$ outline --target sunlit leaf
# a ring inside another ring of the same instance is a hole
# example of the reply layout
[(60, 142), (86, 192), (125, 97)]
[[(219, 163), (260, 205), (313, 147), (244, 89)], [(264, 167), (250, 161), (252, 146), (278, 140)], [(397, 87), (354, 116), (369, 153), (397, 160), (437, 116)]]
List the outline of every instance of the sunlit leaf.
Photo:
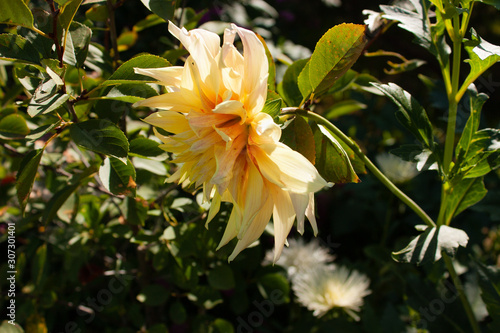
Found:
[(442, 252), (444, 252), (453, 258), (459, 246), (466, 247), (469, 239), (468, 235), (463, 230), (450, 227), (446, 225), (442, 225), (438, 227), (417, 226), (421, 229), (421, 227), (425, 228), (425, 231), (410, 242), (407, 247), (397, 252), (393, 252), (392, 255), (393, 259), (399, 262), (412, 263), (419, 265), (421, 264), (438, 261), (442, 256)]
[(33, 28), (33, 22), (34, 24), (33, 16), (27, 5), (25, 1), (19, 0), (15, 1), (9, 0), (1, 0), (0, 3), (1, 10), (0, 11), (0, 23), (4, 23), (8, 24), (19, 25), (30, 28)]
[(355, 100), (343, 100), (333, 105), (326, 111), (325, 116), (328, 119), (335, 119), (341, 116), (350, 114), (366, 108), (367, 106), (364, 104)]
[(471, 40), (463, 42), (470, 59), (464, 61), (468, 62), (471, 68), (470, 72), (465, 80), (465, 84), (469, 85), (471, 83), (489, 68), (500, 60), (500, 47), (489, 43), (484, 40), (477, 34), (475, 30), (471, 28)]
[(334, 83), (338, 79), (344, 75), (356, 61), (362, 52), (367, 41), (365, 34), (365, 25), (347, 24), (344, 23), (336, 26), (327, 31), (318, 42), (312, 55), (309, 61), (300, 74), (298, 80), (298, 85), (303, 97), (307, 97), (312, 94), (316, 96), (320, 95), (328, 90)]
[(423, 143), (427, 147), (432, 149), (434, 145), (433, 132), (432, 126), (424, 108), (406, 91), (394, 83), (384, 84), (372, 83), (372, 85), (376, 87), (392, 100), (398, 107), (398, 111), (396, 112), (396, 116), (400, 123), (413, 133), (417, 139)]
[(284, 101), (280, 98), (277, 99), (267, 100), (262, 111), (263, 112), (268, 114), (272, 117), (274, 118), (278, 116), (280, 112), (283, 102)]
[(450, 221), (462, 211), (483, 199), (487, 192), (483, 182), (483, 177), (479, 177), (477, 178), (457, 179), (453, 181), (451, 185), (452, 191), (448, 195), (446, 202), (445, 215), (445, 221)]
[(27, 125), (25, 118), (19, 114), (13, 113), (15, 114), (10, 114), (0, 119), (0, 138), (7, 139), (17, 139), (25, 137), (30, 131)]
[(298, 107), (303, 99), (303, 97), (298, 85), (298, 78), (301, 72), (306, 65), (310, 59), (303, 59), (293, 62), (287, 69), (285, 73), (279, 90), (281, 95), (289, 106), (294, 106)]
[(40, 64), (40, 55), (36, 48), (35, 48), (23, 37), (13, 34), (0, 34), (0, 59), (12, 60), (24, 63)]
[(31, 99), (28, 104), (27, 112), (32, 118), (40, 114), (45, 114), (55, 110), (63, 105), (69, 98), (69, 94), (62, 93), (54, 80), (50, 79), (40, 84), (35, 91)]
[(167, 67), (171, 64), (165, 59), (154, 55), (146, 54), (142, 54), (122, 64), (102, 85), (110, 85), (120, 83), (133, 83), (129, 81), (151, 81), (152, 79), (146, 76), (134, 73), (134, 68), (154, 68)]
[(55, 128), (60, 125), (61, 121), (62, 120), (57, 120), (55, 123), (44, 125), (37, 128), (31, 131), (26, 137), (27, 140), (31, 141), (35, 141), (39, 139), (45, 135), (46, 134), (50, 132)]
[(315, 165), (318, 171), (327, 181), (335, 183), (341, 183), (358, 182), (360, 181), (353, 167), (348, 155), (342, 146), (334, 136), (322, 125), (315, 125), (313, 128), (314, 137), (316, 149), (316, 161)]
[(134, 31), (139, 32), (143, 30), (159, 24), (166, 23), (166, 21), (157, 15), (155, 14), (150, 14), (144, 19), (135, 24), (133, 28)]
[(21, 211), (24, 212), (26, 205), (32, 189), (37, 172), (42, 156), (44, 149), (39, 149), (30, 152), (25, 156), (21, 162), (20, 167), (17, 174), (16, 181), (17, 198), (18, 198), (21, 207)]
[(73, 124), (70, 128), (70, 135), (76, 144), (84, 148), (100, 153), (117, 157), (126, 157), (129, 149), (129, 144), (125, 135), (118, 127), (108, 120), (102, 119), (93, 119), (88, 121)]
[(178, 4), (178, 0), (141, 0), (142, 2), (149, 10), (165, 20), (171, 20), (173, 17), (174, 11)]
[(288, 146), (294, 150), (300, 153), (307, 158), (310, 162), (314, 164), (316, 159), (316, 154), (315, 139), (311, 128), (306, 120), (302, 117), (297, 115), (293, 121), (282, 131), (282, 135), (281, 140)]
[(156, 141), (142, 137), (138, 137), (130, 141), (130, 155), (133, 155), (141, 157), (156, 157), (166, 152), (159, 147), (159, 143)]
[(106, 157), (101, 166), (99, 172), (99, 177), (107, 190), (116, 195), (130, 195), (135, 196), (137, 186), (135, 181), (136, 179), (136, 174), (135, 169), (128, 158), (126, 164), (122, 161), (113, 157)]

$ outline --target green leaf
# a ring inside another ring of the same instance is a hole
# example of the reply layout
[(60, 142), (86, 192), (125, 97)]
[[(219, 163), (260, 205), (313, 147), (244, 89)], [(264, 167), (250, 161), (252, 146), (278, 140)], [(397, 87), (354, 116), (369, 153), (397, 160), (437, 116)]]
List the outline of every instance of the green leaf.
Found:
[(144, 5), (152, 12), (156, 14), (160, 17), (167, 21), (172, 20), (174, 12), (178, 4), (178, 0), (141, 0)]
[(398, 262), (413, 263), (419, 265), (426, 263), (431, 263), (439, 260), (442, 256), (443, 251), (451, 257), (454, 256), (459, 246), (466, 247), (468, 242), (469, 237), (463, 230), (450, 227), (446, 225), (442, 225), (438, 227), (416, 226), (419, 229), (425, 228), (425, 231), (410, 242), (407, 247), (397, 252), (393, 252), (392, 255), (393, 259)]
[(372, 83), (372, 85), (376, 87), (388, 97), (397, 105), (398, 109), (396, 116), (399, 122), (409, 130), (420, 141), (428, 148), (432, 150), (434, 146), (433, 129), (425, 110), (409, 93), (394, 83), (384, 84)]
[(472, 137), (467, 151), (460, 163), (457, 173), (465, 178), (474, 178), (486, 175), (486, 174), (500, 166), (500, 130), (487, 128), (476, 132)]
[(56, 216), (58, 211), (68, 199), (76, 190), (79, 186), (79, 184), (72, 184), (65, 187), (53, 195), (47, 204), (43, 212), (42, 219), (42, 223), (45, 224), (52, 221)]
[(43, 277), (46, 263), (47, 259), (47, 246), (45, 243), (39, 247), (36, 251), (32, 264), (31, 270), (33, 279), (38, 288), (39, 287), (40, 287), (41, 282), (43, 281)]
[(25, 332), (22, 327), (18, 324), (16, 323), (12, 324), (7, 320), (3, 320), (0, 325), (0, 331), (4, 333), (25, 333)]
[(168, 300), (169, 293), (167, 289), (161, 285), (156, 284), (152, 284), (144, 287), (141, 291), (137, 296), (137, 300), (142, 303), (143, 303), (147, 306), (158, 306), (163, 304)]
[(139, 32), (146, 29), (159, 24), (166, 23), (166, 21), (157, 15), (155, 14), (150, 14), (144, 19), (135, 24), (133, 28), (134, 31)]
[(227, 320), (220, 318), (216, 318), (213, 322), (210, 327), (210, 328), (215, 329), (215, 333), (234, 333), (234, 328), (231, 322)]
[(130, 155), (142, 157), (156, 157), (166, 152), (159, 147), (159, 143), (153, 140), (142, 137), (138, 137), (130, 141)]
[(30, 152), (25, 156), (21, 162), (16, 178), (16, 183), (17, 197), (19, 201), (21, 208), (21, 210), (24, 214), (25, 207), (31, 192), (44, 149), (39, 149)]
[(136, 174), (135, 169), (128, 158), (126, 164), (114, 157), (106, 157), (103, 162), (99, 171), (99, 177), (107, 190), (116, 195), (130, 195), (135, 196), (137, 186), (135, 181), (136, 179)]
[(360, 182), (360, 181), (351, 163), (349, 156), (335, 137), (322, 125), (316, 123), (313, 127), (314, 138), (316, 149), (316, 161), (315, 166), (324, 179), (330, 182), (339, 183)]
[(69, 29), (69, 33), (66, 40), (66, 46), (63, 58), (63, 61), (68, 64), (77, 67), (81, 67), (86, 59), (88, 52), (92, 31), (89, 27), (80, 23), (76, 22), (72, 22)]
[(14, 1), (10, 0), (0, 0), (0, 23), (19, 25), (29, 28), (33, 28), (33, 22), (34, 24), (33, 16), (26, 3), (22, 0), (18, 0)]
[(35, 48), (23, 37), (13, 34), (0, 34), (0, 59), (12, 60), (25, 63), (40, 64), (40, 55), (36, 48)]
[(483, 182), (483, 177), (477, 177), (479, 178), (454, 179), (450, 185), (451, 189), (446, 201), (445, 216), (445, 220), (447, 223), (465, 209), (475, 204), (485, 197), (487, 192)]
[(156, 96), (157, 94), (156, 90), (150, 86), (144, 83), (138, 83), (132, 84), (128, 83), (114, 86), (105, 96), (97, 97), (100, 99), (104, 99), (117, 100), (132, 103), (151, 97)]
[(209, 285), (213, 288), (219, 290), (227, 290), (235, 288), (235, 281), (234, 277), (233, 272), (229, 265), (223, 264), (224, 265), (217, 266), (210, 270), (209, 271), (207, 277)]
[(59, 91), (59, 88), (54, 80), (48, 79), (39, 85), (36, 90), (28, 104), (27, 112), (32, 118), (40, 114), (46, 114), (50, 112), (55, 110), (63, 105), (69, 98), (69, 94), (66, 94)]
[(263, 112), (269, 114), (273, 119), (277, 117), (280, 113), (283, 102), (284, 101), (280, 98), (276, 99), (271, 99), (267, 100), (262, 111)]
[(478, 270), (479, 282), (479, 286), (481, 290), (481, 297), (485, 304), (488, 312), (496, 325), (500, 325), (499, 320), (500, 322), (500, 268), (493, 266), (486, 266), (477, 260), (476, 263)]
[(60, 4), (60, 13), (58, 18), (58, 22), (61, 26), (63, 34), (63, 46), (67, 46), (67, 37), (70, 35), (65, 33), (69, 30), (72, 23), (75, 15), (83, 0), (68, 0)]
[(476, 0), (483, 3), (488, 4), (494, 7), (498, 10), (500, 10), (500, 0)]
[(104, 22), (108, 19), (109, 15), (108, 8), (106, 4), (102, 5), (96, 5), (98, 4), (94, 5), (85, 12), (85, 14), (86, 18), (93, 21), (97, 21)]
[(197, 285), (188, 295), (188, 299), (192, 301), (199, 306), (201, 306), (207, 309), (212, 309), (217, 305), (223, 302), (222, 296), (221, 296), (220, 292), (208, 286), (201, 285)]
[(177, 324), (181, 324), (185, 322), (187, 318), (187, 312), (185, 308), (180, 301), (176, 301), (170, 305), (169, 310), (169, 316), (172, 321)]
[(154, 55), (146, 54), (142, 54), (122, 64), (102, 85), (110, 85), (120, 83), (134, 83), (129, 81), (150, 81), (151, 78), (138, 74), (134, 74), (134, 68), (155, 68), (166, 67), (171, 66), (169, 62), (165, 59)]
[(310, 162), (314, 164), (316, 159), (316, 153), (315, 140), (314, 135), (311, 128), (306, 120), (301, 116), (297, 115), (291, 123), (287, 127), (283, 129), (282, 134), (281, 141), (294, 150), (300, 153), (307, 158)]
[(37, 128), (31, 131), (26, 137), (27, 140), (32, 142), (37, 140), (44, 136), (46, 134), (50, 132), (55, 128), (61, 124), (61, 120), (57, 120), (55, 123), (44, 125)]
[(328, 119), (335, 119), (341, 116), (350, 114), (356, 112), (360, 110), (366, 109), (367, 106), (364, 104), (355, 100), (349, 100), (344, 100), (336, 103), (326, 111), (325, 116)]
[(125, 51), (129, 49), (134, 46), (137, 41), (138, 37), (138, 33), (136, 31), (132, 30), (124, 29), (124, 31), (119, 35), (117, 39), (118, 51), (121, 52)]
[(148, 207), (147, 201), (140, 198), (135, 198), (127, 197), (125, 201), (124, 209), (124, 213), (127, 223), (133, 225), (139, 225), (144, 226), (147, 217)]
[(470, 113), (469, 118), (465, 126), (460, 139), (457, 145), (456, 149), (456, 153), (457, 167), (462, 164), (465, 160), (465, 156), (467, 155), (472, 138), (478, 129), (479, 128), (480, 116), (482, 107), (488, 98), (487, 94), (481, 93), (479, 95), (475, 87), (476, 86), (471, 86), (468, 90), (470, 98)]
[(298, 78), (300, 74), (310, 59), (303, 59), (293, 62), (287, 69), (283, 77), (282, 82), (280, 86), (280, 93), (286, 102), (288, 106), (297, 107), (302, 103), (303, 97), (298, 84)]
[(279, 273), (268, 273), (258, 278), (257, 282), (257, 286), (261, 294), (265, 299), (269, 299), (275, 303), (278, 299), (280, 304), (285, 304), (290, 302), (290, 286), (289, 282), (285, 276)]
[(310, 60), (299, 75), (298, 80), (298, 84), (303, 97), (307, 97), (312, 94), (316, 96), (320, 95), (328, 90), (331, 86), (351, 68), (362, 52), (367, 41), (365, 34), (365, 25), (347, 24), (344, 23), (336, 26), (327, 31), (318, 42), (312, 55)]
[[(451, 51), (450, 47), (446, 43), (442, 33), (438, 28), (432, 33), (429, 24), (428, 16), (426, 12), (428, 9), (423, 7), (421, 0), (410, 0), (416, 12), (409, 9), (398, 6), (379, 5), (381, 9), (384, 13), (383, 17), (390, 20), (400, 21), (399, 27), (410, 32), (416, 37), (415, 42), (430, 51), (434, 55), (438, 57), (444, 64)], [(434, 38), (437, 40), (437, 46), (432, 42), (433, 34), (438, 35)], [(439, 22), (443, 22), (440, 19)]]
[(0, 138), (10, 140), (23, 138), (31, 132), (28, 127), (25, 118), (19, 114), (15, 113), (14, 114), (10, 114), (0, 120)]
[(78, 146), (100, 153), (116, 157), (127, 157), (129, 148), (129, 143), (124, 133), (113, 123), (108, 120), (102, 119), (93, 119), (71, 125), (70, 130), (71, 137)]
[(500, 60), (500, 47), (489, 43), (480, 37), (472, 27), (471, 30), (471, 40), (463, 42), (470, 59), (464, 61), (468, 62), (471, 68), (470, 72), (466, 78), (464, 84), (468, 85), (473, 82), (490, 67)]

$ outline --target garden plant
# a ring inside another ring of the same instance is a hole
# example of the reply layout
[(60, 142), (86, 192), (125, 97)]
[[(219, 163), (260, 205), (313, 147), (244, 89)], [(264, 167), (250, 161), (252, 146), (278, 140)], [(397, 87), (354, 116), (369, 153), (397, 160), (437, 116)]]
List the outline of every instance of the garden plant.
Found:
[[(385, 4), (369, 2), (313, 1), (307, 10), (300, 1), (50, 0), (0, 0), (0, 240), (4, 259), (0, 263), (2, 332), (500, 332), (500, 139), (496, 64), (500, 59), (499, 32), (500, 0), (401, 0)], [(348, 13), (352, 13), (333, 20), (329, 13)]]

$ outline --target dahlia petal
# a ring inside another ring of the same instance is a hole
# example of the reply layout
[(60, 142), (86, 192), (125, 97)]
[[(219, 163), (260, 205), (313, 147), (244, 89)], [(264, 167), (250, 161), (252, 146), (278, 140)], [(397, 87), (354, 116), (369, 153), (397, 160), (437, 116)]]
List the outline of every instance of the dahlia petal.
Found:
[(274, 259), (274, 263), (278, 260), (280, 256), (287, 237), (293, 225), (295, 218), (295, 214), (293, 205), (288, 192), (274, 186), (271, 186), (274, 203), (273, 214), (273, 223), (275, 236)]
[(306, 209), (305, 214), (309, 221), (313, 230), (314, 234), (316, 237), (318, 233), (318, 229), (316, 221), (314, 207), (315, 209), (314, 193), (309, 193), (309, 202)]
[(319, 174), (310, 161), (301, 154), (291, 149), (287, 146), (279, 142), (275, 144), (263, 144), (259, 146), (267, 153), (271, 163), (275, 163), (276, 167), (278, 167), (280, 171), (280, 180), (288, 190), (300, 193), (311, 192), (316, 192), (328, 185), (328, 184)]
[(229, 114), (238, 116), (241, 119), (239, 123), (242, 124), (246, 121), (247, 115), (246, 111), (243, 104), (239, 101), (233, 100), (229, 100), (219, 103), (213, 110), (214, 113), (219, 114)]
[(212, 200), (207, 219), (205, 226), (208, 230), (208, 226), (210, 222), (216, 215), (219, 212), (221, 203), (221, 196), (216, 192)]
[(249, 137), (249, 143), (259, 145), (265, 143), (274, 143), (278, 142), (281, 136), (281, 130), (279, 126), (275, 123), (270, 115), (265, 113), (258, 113), (254, 118), (251, 124), (251, 129)]
[(177, 38), (184, 46), (187, 50), (191, 53), (192, 44), (197, 40), (201, 40), (205, 46), (209, 51), (211, 56), (215, 57), (219, 51), (220, 47), (220, 37), (216, 34), (212, 32), (202, 29), (193, 29), (188, 31), (184, 28), (180, 29), (173, 23), (169, 20), (169, 27), (168, 25), (169, 32)]
[(178, 112), (187, 113), (194, 109), (201, 109), (203, 104), (199, 103), (199, 99), (193, 99), (187, 100), (182, 92), (178, 92), (172, 92), (153, 97), (134, 103), (132, 107), (138, 107), (143, 106), (165, 110), (173, 110)]
[[(260, 209), (264, 206), (267, 201), (268, 192), (264, 187), (264, 181), (260, 173), (251, 161), (248, 164), (247, 178), (245, 184), (240, 184), (242, 191), (243, 211), (242, 224), (238, 235), (238, 239), (242, 239), (250, 225), (254, 223), (262, 223), (254, 220), (254, 217), (259, 213)], [(268, 220), (264, 222), (267, 224)]]
[(245, 91), (248, 95), (259, 86), (263, 77), (267, 80), (268, 68), (268, 62), (264, 47), (262, 43), (252, 31), (238, 27), (232, 23), (233, 30), (236, 30), (243, 43), (244, 61), (244, 68), (245, 78), (243, 85)]
[(250, 225), (242, 237), (238, 242), (235, 247), (228, 259), (229, 262), (233, 260), (240, 252), (246, 248), (260, 237), (264, 231), (269, 221), (272, 214), (273, 208), (273, 204), (271, 200), (267, 200), (260, 209), (254, 220)]
[(156, 68), (134, 68), (135, 73), (147, 76), (154, 78), (159, 81), (159, 83), (165, 86), (174, 86), (178, 87), (181, 83), (182, 74), (184, 69), (182, 66), (170, 66), (172, 67)]
[(237, 235), (241, 224), (241, 216), (239, 208), (237, 205), (234, 205), (229, 220), (226, 227), (222, 238), (216, 250), (218, 250), (223, 246), (225, 245)]
[(307, 192), (306, 194), (290, 192), (289, 194), (293, 205), (297, 220), (297, 228), (298, 232), (302, 235), (304, 231), (304, 226), (305, 212), (307, 207), (309, 203), (309, 195)]
[(154, 126), (159, 127), (163, 129), (168, 132), (176, 134), (187, 131), (190, 129), (188, 121), (184, 115), (174, 111), (161, 111), (153, 113), (144, 119), (144, 121)]

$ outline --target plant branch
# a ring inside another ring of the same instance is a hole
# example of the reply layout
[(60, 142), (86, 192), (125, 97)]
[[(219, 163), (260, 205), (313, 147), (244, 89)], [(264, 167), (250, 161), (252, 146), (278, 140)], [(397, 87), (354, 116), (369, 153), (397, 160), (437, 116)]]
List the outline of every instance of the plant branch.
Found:
[(298, 114), (306, 117), (314, 121), (323, 125), (332, 132), (354, 151), (354, 152), (365, 164), (368, 169), (395, 195), (410, 208), (430, 227), (435, 227), (436, 225), (432, 219), (425, 213), (422, 208), (397, 187), (376, 167), (353, 141), (338, 128), (325, 118), (320, 115), (310, 111), (297, 108), (286, 108), (282, 110), (282, 114)]
[(119, 53), (118, 49), (117, 40), (118, 36), (117, 35), (115, 17), (115, 11), (116, 7), (113, 5), (112, 0), (107, 0), (107, 6), (109, 14), (108, 22), (107, 23), (109, 30), (111, 42), (111, 44), (113, 51), (113, 66), (115, 69), (118, 67), (119, 59)]
[(463, 286), (456, 272), (451, 259), (444, 251), (442, 255), (446, 266), (448, 270), (459, 295), (461, 301), (466, 313), (471, 326), (474, 333), (480, 333), (481, 331), (477, 321), (472, 310), (472, 308), (464, 292)]

